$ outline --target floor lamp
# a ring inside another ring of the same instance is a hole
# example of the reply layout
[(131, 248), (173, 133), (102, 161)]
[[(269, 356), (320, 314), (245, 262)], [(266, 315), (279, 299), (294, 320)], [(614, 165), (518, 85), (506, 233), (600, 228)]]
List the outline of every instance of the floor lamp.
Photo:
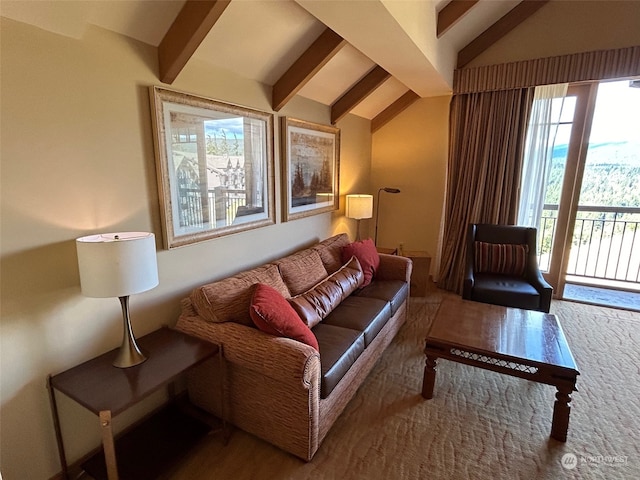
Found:
[(380, 196), (381, 192), (383, 192), (395, 194), (400, 193), (400, 189), (396, 188), (387, 187), (383, 187), (378, 190), (377, 197), (376, 217), (375, 224), (375, 228), (374, 245), (378, 246), (377, 245), (378, 226), (378, 222), (380, 207)]
[(351, 194), (346, 196), (346, 206), (345, 213), (347, 218), (357, 219), (357, 230), (356, 241), (361, 240), (360, 231), (360, 220), (365, 219), (372, 218), (373, 206), (373, 196), (365, 194)]

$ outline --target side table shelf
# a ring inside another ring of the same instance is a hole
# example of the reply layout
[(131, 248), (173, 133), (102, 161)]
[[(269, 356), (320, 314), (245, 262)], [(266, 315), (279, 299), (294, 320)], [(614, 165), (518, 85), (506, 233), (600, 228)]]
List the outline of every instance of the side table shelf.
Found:
[[(211, 425), (188, 415), (173, 401), (132, 428), (127, 429), (123, 435), (114, 441), (111, 419), (165, 386), (174, 400), (173, 383), (187, 371), (203, 362), (217, 357), (224, 377), (225, 371), (222, 347), (187, 335), (168, 328), (163, 328), (138, 339), (138, 344), (148, 358), (143, 364), (123, 369), (111, 366), (118, 349), (113, 350), (59, 374), (48, 377), (48, 388), (63, 478), (69, 479), (70, 470), (80, 466), (97, 480), (140, 479), (155, 479), (166, 467), (156, 465), (162, 460), (185, 453), (188, 448), (211, 429)], [(72, 465), (67, 464), (57, 407), (55, 390), (64, 394), (98, 416), (103, 448), (89, 459), (84, 458)], [(225, 415), (222, 411), (222, 419), (225, 441), (227, 433)]]

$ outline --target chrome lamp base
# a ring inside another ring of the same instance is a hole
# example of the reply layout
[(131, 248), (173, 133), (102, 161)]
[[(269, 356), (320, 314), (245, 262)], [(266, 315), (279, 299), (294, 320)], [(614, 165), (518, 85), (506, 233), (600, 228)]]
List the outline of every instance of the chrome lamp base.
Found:
[(129, 296), (123, 296), (119, 298), (121, 305), (123, 317), (124, 327), (122, 343), (117, 355), (112, 365), (119, 368), (128, 368), (142, 363), (147, 360), (147, 357), (142, 353), (137, 344), (132, 330), (129, 313)]

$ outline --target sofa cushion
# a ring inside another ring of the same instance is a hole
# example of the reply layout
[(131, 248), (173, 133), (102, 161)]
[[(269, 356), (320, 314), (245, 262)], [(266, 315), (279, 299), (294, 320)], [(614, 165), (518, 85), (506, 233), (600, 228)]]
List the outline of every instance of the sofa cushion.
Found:
[(274, 262), (278, 267), (283, 280), (289, 290), (291, 295), (294, 296), (306, 291), (327, 277), (328, 274), (317, 251), (312, 249), (306, 249)]
[(289, 299), (289, 301), (299, 316), (309, 328), (313, 328), (354, 291), (361, 286), (364, 278), (363, 272), (357, 259), (353, 256), (350, 261), (339, 270), (304, 293)]
[(387, 322), (391, 316), (391, 307), (389, 302), (375, 298), (371, 298), (350, 296), (328, 315), (322, 322), (328, 325), (333, 325), (360, 331), (364, 333), (365, 347), (367, 347), (374, 339)]
[(257, 284), (253, 294), (250, 309), (250, 316), (252, 320), (258, 328), (266, 333), (277, 336), (291, 338), (311, 346), (318, 350), (319, 346), (316, 338), (309, 328), (300, 318), (285, 298), (278, 291), (266, 284)]
[(376, 271), (380, 263), (380, 258), (372, 239), (366, 239), (365, 240), (353, 242), (343, 247), (342, 252), (342, 258), (344, 263), (353, 256), (357, 257), (361, 265), (364, 275), (364, 280), (362, 287), (369, 285), (373, 279)]
[(474, 244), (474, 271), (478, 273), (490, 273), (519, 276), (523, 276), (527, 265), (529, 249), (528, 245), (524, 244), (501, 244), (476, 241)]
[(362, 332), (332, 325), (327, 325), (320, 323), (312, 330), (318, 341), (321, 354), (321, 397), (326, 399), (346, 373), (364, 351), (364, 336)]
[(369, 285), (354, 293), (354, 295), (371, 298), (381, 299), (390, 303), (392, 316), (394, 315), (402, 303), (407, 299), (409, 291), (408, 283), (398, 280), (376, 280)]
[(350, 239), (346, 233), (342, 233), (329, 238), (312, 247), (312, 248), (318, 252), (326, 269), (328, 274), (332, 274), (341, 268), (345, 262), (342, 261), (342, 248), (350, 243)]
[(254, 327), (250, 315), (249, 309), (253, 292), (253, 286), (257, 283), (263, 283), (275, 288), (284, 298), (289, 298), (290, 294), (281, 277), (277, 265), (267, 264), (200, 287), (194, 290), (190, 297), (194, 308), (201, 317), (210, 322), (221, 322), (232, 321)]
[(536, 310), (540, 308), (540, 295), (536, 289), (527, 281), (523, 278), (518, 276), (510, 276), (498, 274), (474, 274), (474, 286), (472, 296), (472, 300), (499, 305), (505, 305), (530, 310)]

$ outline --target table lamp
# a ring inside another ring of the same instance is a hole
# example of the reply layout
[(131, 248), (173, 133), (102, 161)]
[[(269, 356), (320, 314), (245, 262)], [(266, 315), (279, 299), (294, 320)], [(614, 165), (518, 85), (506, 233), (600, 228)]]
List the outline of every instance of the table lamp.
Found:
[(367, 219), (372, 217), (373, 207), (373, 196), (365, 194), (350, 194), (346, 196), (346, 217), (358, 220), (357, 221), (357, 232), (356, 241), (360, 241), (360, 219)]
[(146, 358), (139, 349), (132, 331), (129, 312), (129, 295), (140, 293), (151, 289), (159, 285), (154, 234), (143, 232), (102, 233), (76, 239), (77, 253), (82, 293), (86, 296), (99, 298), (118, 297), (121, 304), (124, 326), (122, 343), (113, 365), (120, 368), (127, 368), (144, 362)]
[(377, 197), (376, 218), (375, 222), (375, 226), (374, 245), (378, 246), (377, 245), (378, 223), (379, 214), (380, 208), (380, 193), (383, 192), (395, 194), (400, 193), (400, 189), (396, 188), (388, 187), (383, 187), (378, 190)]

